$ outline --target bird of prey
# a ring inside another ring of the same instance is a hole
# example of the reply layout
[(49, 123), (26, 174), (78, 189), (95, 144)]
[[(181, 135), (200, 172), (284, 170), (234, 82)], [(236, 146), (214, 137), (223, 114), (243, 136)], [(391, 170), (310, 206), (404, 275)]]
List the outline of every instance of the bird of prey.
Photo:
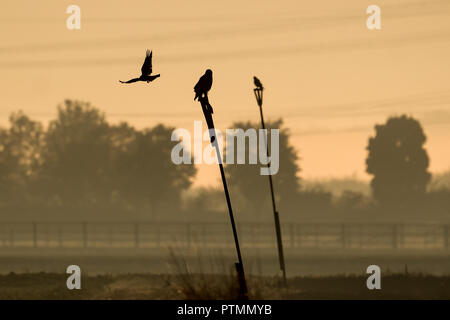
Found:
[(200, 77), (199, 81), (197, 83), (194, 87), (195, 95), (194, 100), (203, 96), (207, 96), (208, 91), (211, 89), (213, 80), (212, 75), (212, 70), (208, 69), (207, 69), (204, 75)]
[(141, 68), (141, 76), (127, 81), (123, 81), (119, 80), (120, 83), (131, 83), (139, 81), (145, 81), (148, 83), (154, 80), (159, 77), (160, 77), (160, 74), (151, 75), (152, 71), (152, 52), (147, 49), (146, 54), (146, 56), (143, 64)]
[(263, 86), (260, 80), (255, 76), (253, 77), (254, 81), (254, 85), (258, 88), (256, 89), (263, 89)]

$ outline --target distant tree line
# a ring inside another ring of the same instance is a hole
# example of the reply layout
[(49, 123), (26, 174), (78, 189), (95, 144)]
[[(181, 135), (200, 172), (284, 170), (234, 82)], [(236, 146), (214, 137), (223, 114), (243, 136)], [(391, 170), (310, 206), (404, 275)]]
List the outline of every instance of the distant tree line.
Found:
[(99, 210), (141, 213), (143, 217), (154, 218), (162, 211), (179, 210), (182, 192), (190, 187), (196, 172), (195, 166), (175, 165), (170, 161), (170, 154), (174, 144), (170, 139), (173, 129), (162, 124), (142, 130), (137, 130), (126, 123), (112, 125), (107, 122), (103, 113), (87, 103), (68, 100), (58, 107), (57, 119), (51, 121), (46, 130), (41, 123), (32, 120), (22, 112), (11, 114), (9, 129), (0, 129), (0, 201), (4, 209), (15, 209), (51, 211), (82, 213), (92, 213), (94, 219)]
[[(280, 169), (278, 174), (273, 177), (277, 202), (283, 219), (290, 221), (299, 220), (322, 220), (326, 221), (350, 219), (379, 220), (399, 220), (416, 219), (420, 220), (445, 219), (450, 220), (450, 188), (441, 182), (439, 186), (430, 190), (429, 185), (432, 176), (428, 170), (429, 159), (424, 145), (426, 138), (420, 123), (415, 119), (403, 115), (389, 118), (385, 124), (375, 126), (375, 136), (369, 138), (367, 147), (368, 155), (366, 161), (367, 172), (373, 176), (371, 183), (371, 197), (362, 192), (344, 189), (337, 197), (320, 186), (309, 188), (303, 187), (299, 176), (298, 155), (289, 142), (290, 133), (284, 126), (281, 120), (269, 122), (267, 128), (280, 128)], [(259, 166), (234, 164), (225, 166), (229, 177), (230, 187), (237, 212), (242, 212), (247, 219), (258, 221), (271, 219), (270, 195), (267, 177), (259, 175)], [(200, 194), (190, 196), (188, 204), (197, 212), (204, 208), (223, 210), (219, 189), (214, 197), (211, 190), (203, 190)], [(259, 122), (237, 122), (232, 125), (233, 128), (259, 128)], [(333, 155), (329, 155), (330, 166), (333, 166)], [(207, 191), (208, 197), (202, 197)], [(247, 143), (247, 149), (252, 147)], [(249, 151), (256, 153), (257, 149)], [(216, 200), (213, 204), (211, 198)]]
[[(153, 127), (138, 130), (126, 123), (109, 124), (100, 110), (84, 102), (67, 100), (59, 106), (56, 118), (45, 128), (40, 122), (32, 120), (22, 112), (12, 113), (9, 128), (0, 128), (0, 218), (7, 219), (25, 214), (39, 219), (45, 216), (78, 219), (102, 219), (106, 216), (120, 218), (199, 221), (197, 220), (222, 220), (226, 207), (222, 190), (213, 188), (190, 188), (197, 172), (194, 165), (174, 165), (170, 159), (172, 148), (178, 142), (170, 140), (173, 128), (160, 124)], [(290, 133), (281, 120), (267, 122), (267, 128), (279, 128), (279, 171), (273, 178), (278, 207), (283, 221), (307, 220), (384, 219), (419, 219), (450, 218), (450, 184), (441, 183), (430, 190), (429, 159), (424, 145), (426, 138), (420, 123), (410, 116), (390, 117), (385, 124), (375, 126), (375, 135), (368, 140), (367, 172), (373, 176), (371, 183), (372, 195), (344, 189), (338, 197), (320, 187), (305, 188), (300, 178), (299, 155), (289, 141)], [(238, 219), (250, 221), (272, 221), (268, 178), (260, 175), (260, 165), (229, 164), (225, 167), (233, 203)], [(258, 122), (239, 122), (231, 124), (233, 128), (259, 128)], [(246, 142), (248, 151), (259, 153)], [(333, 166), (333, 154), (328, 159)]]

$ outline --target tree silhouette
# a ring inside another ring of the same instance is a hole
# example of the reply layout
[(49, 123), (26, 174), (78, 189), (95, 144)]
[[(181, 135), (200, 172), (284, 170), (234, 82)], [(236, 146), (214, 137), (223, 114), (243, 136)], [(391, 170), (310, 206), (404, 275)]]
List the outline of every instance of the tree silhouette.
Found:
[(138, 131), (122, 123), (119, 127), (113, 128), (114, 146), (114, 156), (112, 177), (120, 196), (126, 199), (135, 207), (138, 202), (142, 208), (149, 208), (153, 217), (162, 210), (180, 208), (181, 193), (189, 187), (196, 172), (196, 167), (188, 165), (176, 165), (170, 161), (171, 157), (171, 151), (176, 142), (170, 140), (173, 129), (160, 124), (150, 129)]
[(181, 210), (181, 194), (189, 188), (196, 173), (196, 167), (188, 165), (175, 165), (171, 160), (171, 151), (177, 141), (171, 141), (172, 129), (161, 124), (151, 128), (137, 130), (125, 123), (110, 125), (101, 111), (85, 102), (66, 100), (58, 109), (57, 118), (50, 123), (46, 131), (40, 123), (31, 120), (21, 112), (11, 114), (9, 129), (0, 128), (0, 205), (19, 207), (37, 212), (40, 208), (45, 213), (52, 207), (56, 209), (83, 209), (84, 213), (97, 213), (103, 208), (117, 212), (132, 211), (137, 214), (143, 213), (146, 219), (159, 212), (167, 217), (167, 213)]
[[(265, 122), (268, 130), (268, 137), (269, 153), (271, 149), (270, 129), (279, 129), (279, 172), (273, 176), (274, 190), (281, 213), (294, 208), (290, 205), (294, 203), (299, 191), (299, 179), (297, 176), (299, 169), (297, 162), (298, 157), (294, 149), (289, 143), (289, 130), (283, 127), (283, 121), (281, 120)], [(236, 164), (236, 158), (233, 164), (227, 164), (227, 171), (230, 181), (230, 190), (244, 198), (247, 206), (246, 211), (251, 211), (254, 215), (259, 216), (262, 210), (266, 210), (270, 211), (270, 191), (266, 176), (260, 175), (261, 164), (256, 165), (252, 164), (248, 164), (248, 158), (246, 164)], [(237, 122), (232, 125), (233, 128), (240, 128), (244, 130), (251, 128), (256, 130), (260, 129), (260, 123), (245, 122)], [(253, 146), (249, 146), (248, 139), (246, 139), (246, 152), (258, 154), (258, 149)], [(235, 157), (236, 155), (236, 143), (235, 145)], [(259, 146), (259, 140), (257, 145)]]
[(144, 208), (148, 207), (154, 217), (164, 205), (165, 209), (178, 207), (180, 203), (181, 192), (189, 187), (196, 172), (196, 168), (188, 165), (176, 165), (170, 161), (170, 155), (172, 148), (176, 142), (171, 142), (170, 137), (173, 129), (162, 125), (158, 125), (153, 128), (142, 131), (132, 130), (131, 138), (125, 147), (125, 149), (119, 150), (114, 167), (114, 176), (120, 195), (128, 199), (132, 202), (139, 201)]
[(23, 203), (25, 199), (24, 197), (29, 196), (30, 188), (31, 183), (35, 180), (40, 163), (44, 132), (43, 126), (38, 122), (30, 120), (24, 113), (13, 113), (10, 117), (10, 129), (0, 129), (0, 193), (4, 201), (19, 201)]
[(113, 126), (108, 124), (102, 112), (85, 102), (67, 100), (58, 109), (58, 118), (51, 122), (45, 136), (45, 146), (43, 150), (40, 177), (41, 190), (50, 200), (66, 207), (82, 207), (108, 206), (114, 203), (126, 208), (147, 213), (149, 207), (153, 216), (159, 209), (180, 208), (180, 193), (189, 187), (196, 172), (195, 167), (186, 165), (176, 165), (171, 162), (171, 149), (177, 143), (171, 140), (172, 129), (161, 125), (142, 130), (137, 130), (125, 123)]
[(374, 176), (371, 183), (374, 198), (381, 204), (387, 206), (403, 206), (407, 203), (413, 203), (422, 199), (425, 194), (427, 184), (430, 180), (431, 176), (427, 170), (429, 165), (429, 159), (426, 151), (423, 146), (426, 140), (426, 137), (420, 124), (417, 120), (404, 115), (399, 117), (392, 117), (387, 120), (386, 124), (375, 126), (376, 136), (370, 138), (367, 149), (369, 153), (366, 161), (368, 173)]
[(56, 120), (51, 121), (45, 137), (45, 149), (43, 155), (43, 164), (41, 172), (41, 185), (48, 196), (62, 202), (65, 206), (88, 205), (106, 201), (109, 196), (110, 188), (109, 181), (111, 145), (109, 139), (109, 126), (104, 116), (99, 110), (84, 102), (66, 100), (63, 105), (58, 107), (58, 115)]

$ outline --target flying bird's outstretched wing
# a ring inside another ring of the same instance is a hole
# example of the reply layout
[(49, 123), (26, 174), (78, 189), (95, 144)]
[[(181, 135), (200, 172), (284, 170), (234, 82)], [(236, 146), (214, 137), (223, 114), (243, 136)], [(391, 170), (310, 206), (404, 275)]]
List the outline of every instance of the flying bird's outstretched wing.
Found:
[(139, 78), (133, 78), (135, 79), (131, 79), (127, 81), (123, 81), (119, 80), (120, 83), (131, 83), (136, 82), (142, 80)]
[(257, 88), (258, 89), (263, 89), (263, 86), (260, 80), (255, 76), (254, 77), (254, 84)]
[(202, 76), (194, 87), (195, 95), (194, 100), (198, 99), (197, 98), (207, 94), (210, 89), (211, 89), (213, 80), (212, 77), (212, 72), (209, 68), (203, 76)]
[(146, 57), (141, 69), (142, 76), (146, 76), (151, 74), (152, 72), (152, 51), (150, 51), (147, 49), (146, 53)]

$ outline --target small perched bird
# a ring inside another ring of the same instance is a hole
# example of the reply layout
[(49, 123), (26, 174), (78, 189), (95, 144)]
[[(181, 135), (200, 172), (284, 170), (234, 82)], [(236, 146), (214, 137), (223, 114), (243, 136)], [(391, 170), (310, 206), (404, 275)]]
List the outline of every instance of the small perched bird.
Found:
[(255, 76), (253, 77), (254, 81), (254, 85), (258, 88), (256, 89), (263, 89), (263, 86), (260, 80)]
[(127, 81), (123, 81), (119, 80), (120, 83), (131, 83), (139, 81), (145, 81), (148, 83), (154, 80), (159, 77), (160, 77), (160, 74), (151, 75), (152, 71), (152, 52), (147, 49), (146, 53), (146, 57), (143, 64), (141, 68), (141, 76)]
[(208, 69), (207, 69), (204, 75), (200, 77), (199, 81), (197, 83), (194, 87), (195, 95), (194, 100), (203, 96), (207, 96), (208, 91), (211, 89), (213, 80), (212, 75), (212, 70)]

